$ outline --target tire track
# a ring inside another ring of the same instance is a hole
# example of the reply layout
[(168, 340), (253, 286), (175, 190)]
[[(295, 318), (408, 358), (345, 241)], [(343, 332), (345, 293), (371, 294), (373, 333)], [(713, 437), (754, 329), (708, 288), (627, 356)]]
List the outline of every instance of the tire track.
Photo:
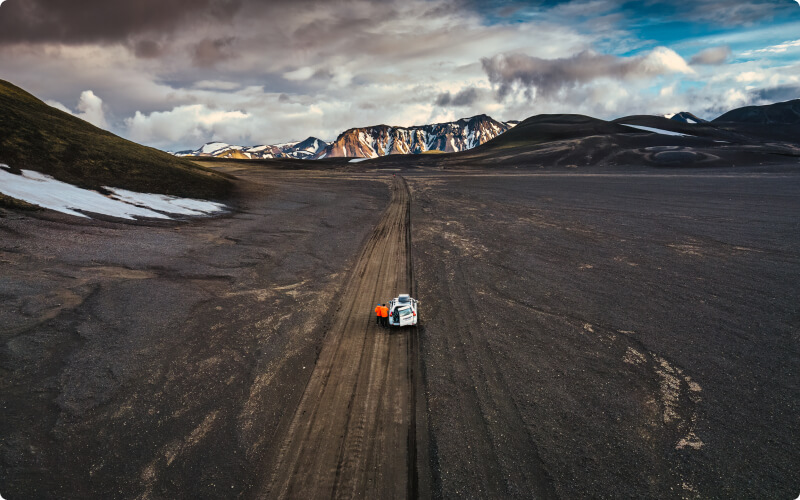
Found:
[(417, 328), (383, 330), (375, 324), (373, 310), (376, 303), (384, 303), (400, 293), (413, 293), (413, 269), (410, 252), (410, 195), (405, 179), (396, 176), (392, 184), (392, 199), (359, 256), (333, 316), (316, 365), (286, 435), (263, 495), (272, 498), (404, 498), (420, 496), (419, 480), (420, 470), (417, 449), (424, 441), (417, 431), (418, 357)]

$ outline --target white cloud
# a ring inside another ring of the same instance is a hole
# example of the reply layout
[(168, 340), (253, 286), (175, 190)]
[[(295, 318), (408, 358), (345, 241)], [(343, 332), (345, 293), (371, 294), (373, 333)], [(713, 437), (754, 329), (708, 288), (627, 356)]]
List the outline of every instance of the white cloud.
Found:
[(694, 74), (695, 72), (686, 62), (682, 57), (672, 50), (666, 47), (658, 47), (646, 55), (643, 62), (643, 66), (648, 69), (650, 73), (655, 74), (671, 73)]
[(81, 94), (77, 108), (80, 113), (75, 113), (77, 117), (87, 121), (100, 128), (107, 129), (108, 125), (103, 108), (103, 102), (101, 98), (97, 96), (90, 90), (86, 90)]
[(288, 80), (297, 81), (302, 80), (306, 80), (312, 76), (315, 72), (315, 70), (309, 67), (302, 67), (293, 71), (287, 72), (282, 75)]
[(748, 103), (748, 96), (743, 92), (739, 89), (730, 88), (726, 91), (724, 95), (725, 102), (730, 110), (731, 109), (743, 106)]
[(751, 56), (756, 54), (773, 53), (783, 53), (788, 51), (792, 49), (800, 47), (800, 40), (795, 40), (793, 41), (787, 41), (780, 44), (775, 45), (760, 49), (754, 50), (746, 51), (741, 54), (744, 56)]
[(145, 143), (162, 145), (181, 141), (192, 140), (198, 144), (214, 140), (233, 139), (242, 138), (240, 129), (243, 123), (250, 119), (249, 115), (240, 111), (222, 111), (212, 110), (201, 104), (196, 104), (176, 107), (169, 111), (151, 113), (147, 115), (137, 111), (134, 116), (125, 120), (128, 135), (132, 140)]
[(86, 90), (81, 93), (77, 106), (77, 112), (72, 111), (66, 106), (60, 102), (52, 100), (44, 101), (49, 105), (86, 121), (100, 128), (108, 130), (109, 126), (105, 114), (103, 100), (90, 90)]
[(744, 72), (740, 74), (735, 78), (737, 82), (741, 82), (745, 83), (756, 82), (762, 81), (766, 79), (766, 75), (762, 73), (754, 71), (747, 71), (749, 72)]

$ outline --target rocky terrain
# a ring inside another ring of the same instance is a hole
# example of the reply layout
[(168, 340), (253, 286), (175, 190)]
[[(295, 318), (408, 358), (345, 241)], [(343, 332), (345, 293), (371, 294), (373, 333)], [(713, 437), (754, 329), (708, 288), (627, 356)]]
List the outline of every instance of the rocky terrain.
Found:
[(327, 145), (327, 143), (312, 136), (303, 141), (272, 145), (260, 145), (249, 147), (237, 146), (219, 142), (213, 142), (205, 144), (197, 150), (180, 151), (172, 154), (179, 157), (211, 157), (231, 159), (268, 159), (279, 158), (312, 159), (317, 157)]
[(418, 154), (432, 152), (450, 152), (465, 151), (485, 143), (516, 125), (517, 121), (499, 122), (484, 114), (451, 122), (411, 127), (398, 127), (383, 125), (350, 129), (342, 133), (330, 144), (311, 136), (304, 141), (273, 145), (260, 145), (251, 147), (237, 146), (219, 142), (208, 143), (194, 151), (181, 151), (173, 154), (184, 157), (212, 157), (232, 159), (271, 159), (276, 158), (317, 159), (342, 157), (365, 158), (375, 158), (381, 156), (401, 154)]
[(480, 115), (467, 119), (463, 119), (453, 122), (414, 127), (394, 127), (383, 125), (372, 127), (351, 129), (343, 133), (319, 154), (317, 158), (346, 157), (375, 158), (381, 156), (400, 154), (417, 154), (435, 151), (448, 153), (468, 150), (487, 142), (513, 127), (517, 122), (500, 123), (485, 115)]

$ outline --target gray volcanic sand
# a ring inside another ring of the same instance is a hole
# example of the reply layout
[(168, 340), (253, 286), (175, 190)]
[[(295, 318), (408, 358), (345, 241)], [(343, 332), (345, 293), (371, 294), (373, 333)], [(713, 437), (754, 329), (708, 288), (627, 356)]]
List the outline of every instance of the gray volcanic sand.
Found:
[(370, 233), (390, 195), (386, 182), (320, 178), (307, 174), (254, 171), (240, 174), (253, 184), (241, 184), (241, 208), (229, 217), (152, 227), (81, 220), (50, 212), (32, 215), (3, 211), (0, 220), (0, 349), (2, 417), (0, 492), (6, 498), (70, 497), (75, 498), (194, 498), (251, 496), (262, 483), (311, 372), (324, 332), (325, 317), (365, 237)]
[(426, 372), (435, 489), (446, 498), (461, 496), (488, 497), (529, 496), (544, 470), (558, 497), (652, 497), (794, 498), (800, 491), (800, 334), (800, 173), (753, 174), (711, 171), (704, 172), (654, 172), (643, 175), (575, 175), (447, 176), (412, 179), (414, 202), (412, 213), (415, 268), (422, 306), (421, 356)]
[[(406, 175), (411, 191), (411, 256), (420, 305), (419, 352), (427, 414), (420, 419), (419, 480), (436, 497), (689, 497), (794, 498), (800, 490), (796, 472), (800, 467), (800, 335), (800, 249), (800, 174), (789, 168), (763, 172), (739, 170), (639, 170), (639, 174), (443, 174), (423, 171)], [(216, 166), (240, 177), (237, 209), (228, 217), (153, 226), (82, 220), (56, 214), (0, 211), (0, 398), (0, 493), (6, 498), (76, 497), (83, 498), (254, 498), (266, 487), (310, 376), (346, 282), (390, 200), (389, 174), (298, 171), (222, 164)], [(406, 459), (406, 453), (386, 453), (386, 461)]]

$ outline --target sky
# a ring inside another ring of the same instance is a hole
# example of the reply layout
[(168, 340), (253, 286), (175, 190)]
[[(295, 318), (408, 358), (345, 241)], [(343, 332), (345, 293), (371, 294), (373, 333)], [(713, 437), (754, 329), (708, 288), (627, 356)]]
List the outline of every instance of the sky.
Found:
[(442, 122), (485, 113), (499, 120), (521, 120), (540, 113), (576, 113), (609, 119), (635, 114), (668, 114), (686, 110), (709, 120), (733, 108), (800, 98), (800, 0), (692, 1), (639, 0), (538, 1), (490, 0), (295, 0), (284, 2), (257, 0), (0, 0), (0, 76), (52, 105), (135, 142), (167, 150), (196, 149), (205, 142), (218, 141), (247, 146), (302, 140), (311, 135), (329, 141), (348, 128), (382, 124), (405, 126)]

